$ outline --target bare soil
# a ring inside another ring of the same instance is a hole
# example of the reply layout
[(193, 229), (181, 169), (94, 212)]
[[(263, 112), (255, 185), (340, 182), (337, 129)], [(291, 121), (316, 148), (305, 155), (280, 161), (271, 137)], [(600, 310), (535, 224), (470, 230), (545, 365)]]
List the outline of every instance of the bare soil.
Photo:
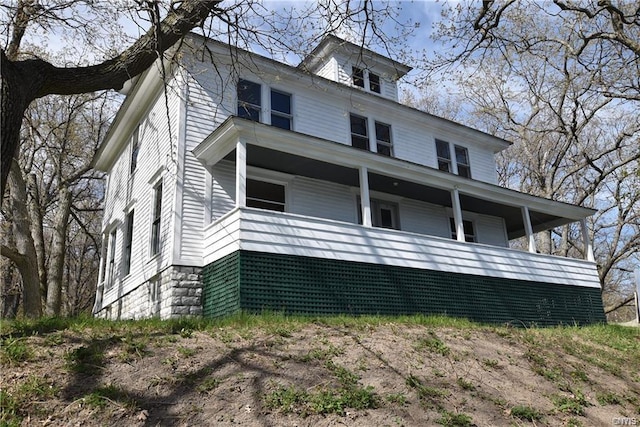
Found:
[[(318, 322), (247, 328), (222, 327), (166, 333), (147, 328), (69, 328), (19, 339), (30, 352), (23, 362), (4, 357), (0, 385), (4, 393), (2, 413), (5, 425), (44, 426), (417, 426), (446, 425), (509, 426), (533, 425), (540, 426), (619, 426), (622, 419), (640, 424), (640, 357), (635, 353), (640, 347), (640, 332), (627, 347), (613, 348), (604, 340), (592, 340), (566, 329), (556, 334), (546, 330), (482, 327), (458, 327), (392, 323), (343, 325), (339, 326)], [(295, 390), (308, 396), (337, 396), (345, 385), (345, 372), (354, 375), (357, 390), (367, 390), (373, 399), (361, 409), (350, 407), (350, 401), (337, 408), (326, 403), (278, 400), (279, 392)]]

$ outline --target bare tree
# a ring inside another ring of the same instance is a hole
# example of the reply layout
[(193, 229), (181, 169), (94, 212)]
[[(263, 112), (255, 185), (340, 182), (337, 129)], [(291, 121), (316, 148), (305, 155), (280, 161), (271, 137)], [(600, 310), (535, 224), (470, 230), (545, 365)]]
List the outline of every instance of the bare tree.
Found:
[[(591, 206), (600, 210), (591, 223), (602, 286), (605, 292), (620, 292), (630, 281), (630, 276), (623, 274), (640, 251), (640, 201), (638, 197), (640, 150), (640, 124), (637, 119), (640, 96), (638, 59), (640, 55), (637, 42), (640, 38), (639, 5), (626, 2), (615, 5), (611, 1), (577, 2), (556, 0), (552, 3), (518, 2), (513, 1), (460, 4), (446, 11), (438, 35), (451, 49), (430, 63), (429, 72), (435, 73), (456, 68), (464, 75), (456, 82), (462, 87), (465, 100), (472, 105), (472, 114), (462, 118), (517, 143), (501, 159), (500, 178), (505, 184), (523, 191), (558, 200)], [(552, 253), (568, 254), (581, 252), (578, 230), (565, 227), (541, 238), (545, 240), (541, 247)]]

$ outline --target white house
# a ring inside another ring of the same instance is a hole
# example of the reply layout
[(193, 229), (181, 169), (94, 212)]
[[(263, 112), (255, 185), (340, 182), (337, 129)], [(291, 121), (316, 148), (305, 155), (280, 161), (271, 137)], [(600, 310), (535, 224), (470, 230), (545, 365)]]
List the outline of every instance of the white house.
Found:
[[(293, 313), (324, 314), (328, 313), (379, 314), (439, 313), (491, 322), (519, 322), (540, 324), (604, 322), (599, 282), (588, 234), (583, 232), (585, 260), (537, 254), (532, 234), (564, 224), (584, 221), (595, 211), (518, 192), (498, 186), (494, 154), (510, 146), (507, 141), (398, 103), (397, 80), (410, 71), (410, 67), (330, 35), (296, 68), (234, 47), (193, 35), (179, 51), (178, 63), (155, 65), (133, 82), (98, 155), (96, 167), (108, 174), (103, 229), (103, 251), (94, 314), (108, 318), (173, 317), (187, 315), (219, 316), (241, 310), (281, 310)], [(529, 251), (510, 249), (509, 240), (528, 236)]]

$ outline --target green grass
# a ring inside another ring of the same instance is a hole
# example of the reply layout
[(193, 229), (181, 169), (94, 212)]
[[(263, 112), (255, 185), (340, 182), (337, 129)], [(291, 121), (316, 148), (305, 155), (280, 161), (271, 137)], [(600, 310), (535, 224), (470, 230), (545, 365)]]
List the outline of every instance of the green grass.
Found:
[(511, 408), (510, 412), (511, 416), (522, 420), (534, 422), (532, 421), (538, 421), (542, 419), (543, 414), (532, 407), (527, 405), (518, 405)]
[(473, 421), (470, 416), (462, 413), (454, 413), (447, 411), (442, 411), (441, 418), (436, 421), (437, 423), (446, 427), (469, 427), (473, 425)]
[(110, 404), (115, 404), (123, 406), (129, 409), (135, 409), (137, 405), (136, 401), (125, 391), (119, 387), (112, 384), (95, 388), (92, 392), (84, 396), (83, 400), (88, 405), (95, 408), (104, 408)]
[(451, 352), (450, 348), (443, 342), (437, 336), (433, 331), (429, 331), (428, 337), (423, 337), (418, 339), (414, 348), (419, 351), (425, 349), (437, 354), (444, 356), (448, 356)]
[(13, 365), (28, 361), (33, 357), (33, 350), (28, 346), (23, 338), (15, 338), (10, 336), (0, 341), (0, 363), (4, 365)]

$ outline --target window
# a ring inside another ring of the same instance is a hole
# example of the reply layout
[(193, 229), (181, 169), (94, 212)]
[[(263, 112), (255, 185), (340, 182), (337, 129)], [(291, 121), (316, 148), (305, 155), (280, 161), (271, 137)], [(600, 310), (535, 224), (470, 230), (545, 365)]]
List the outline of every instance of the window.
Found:
[(357, 86), (363, 88), (365, 87), (364, 80), (364, 70), (361, 68), (355, 67), (352, 67), (352, 81), (354, 86)]
[(102, 263), (100, 268), (101, 278), (101, 282), (104, 284), (107, 278), (107, 270), (108, 248), (109, 238), (110, 237), (106, 236), (103, 240), (102, 254), (101, 259)]
[(351, 136), (352, 146), (360, 149), (369, 150), (369, 142), (367, 128), (367, 119), (363, 117), (358, 116), (351, 114), (350, 118)]
[(162, 199), (162, 193), (163, 187), (161, 180), (154, 188), (154, 204), (152, 221), (151, 244), (151, 256), (158, 254), (160, 251), (160, 241), (161, 221)]
[[(463, 220), (464, 236), (466, 242), (476, 242), (473, 224), (472, 221), (467, 220)], [(453, 239), (457, 239), (456, 225), (454, 218), (450, 218), (450, 222), (451, 238)]]
[(108, 266), (107, 285), (107, 289), (111, 289), (115, 282), (115, 250), (117, 234), (117, 230), (115, 229), (110, 233), (109, 244), (109, 259)]
[(285, 189), (284, 185), (252, 179), (247, 179), (247, 184), (246, 203), (248, 207), (272, 210), (281, 212), (285, 212)]
[[(400, 229), (398, 209), (397, 203), (390, 202), (376, 199), (371, 199), (370, 204), (372, 219), (372, 225), (375, 227), (393, 229)], [(358, 199), (358, 223), (362, 225), (362, 206), (359, 196)]]
[(438, 164), (438, 169), (442, 171), (448, 172), (452, 173), (451, 161), (451, 157), (450, 150), (448, 142), (436, 139), (437, 160)]
[(391, 138), (391, 126), (383, 123), (375, 122), (376, 135), (377, 151), (380, 155), (381, 154), (388, 156), (393, 156), (393, 152)]
[(130, 173), (134, 172), (137, 166), (137, 161), (140, 147), (139, 144), (139, 125), (133, 132), (131, 139), (131, 150), (130, 169)]
[(380, 79), (379, 75), (370, 72), (369, 75), (369, 87), (370, 91), (377, 93), (380, 93), (381, 91)]
[(132, 250), (133, 234), (133, 227), (134, 211), (131, 211), (126, 218), (126, 223), (125, 238), (123, 250), (123, 274), (127, 276), (130, 272)]
[[(450, 144), (448, 142), (436, 139), (436, 145), (438, 169), (446, 172), (453, 173), (454, 171), (452, 165)], [(468, 149), (462, 146), (454, 145), (454, 150), (457, 172), (458, 175), (467, 178), (471, 178), (471, 172)]]
[(471, 178), (471, 170), (469, 161), (469, 157), (467, 148), (458, 146), (457, 145), (453, 148), (455, 149), (456, 162), (458, 171), (458, 175), (468, 178)]
[(247, 80), (240, 79), (237, 86), (238, 109), (237, 113), (239, 117), (246, 118), (255, 121), (260, 121), (261, 109), (261, 85)]
[(281, 92), (275, 90), (271, 90), (271, 125), (288, 130), (292, 129), (291, 100), (291, 95)]

